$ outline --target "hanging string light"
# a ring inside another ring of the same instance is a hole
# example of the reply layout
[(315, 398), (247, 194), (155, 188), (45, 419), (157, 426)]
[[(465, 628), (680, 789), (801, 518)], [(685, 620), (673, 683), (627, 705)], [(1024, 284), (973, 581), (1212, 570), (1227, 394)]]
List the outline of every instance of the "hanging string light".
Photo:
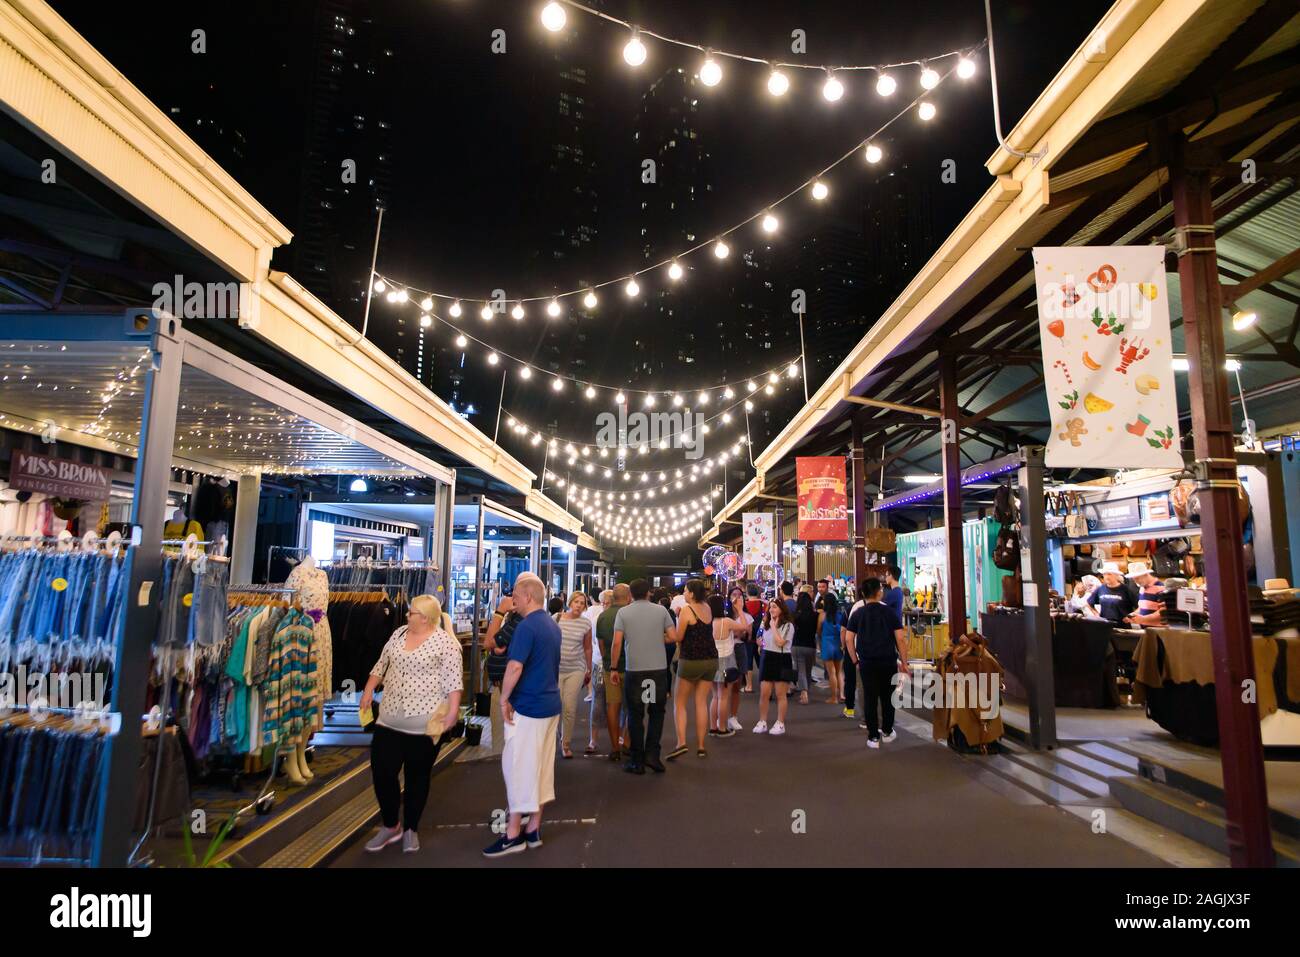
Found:
[[(712, 247), (714, 255), (720, 260), (726, 259), (731, 251), (726, 239), (749, 224), (769, 216), (775, 217), (777, 208), (809, 188), (814, 199), (824, 201), (829, 195), (829, 188), (823, 178), (859, 150), (875, 144), (887, 130), (916, 107), (925, 119), (934, 119), (935, 107), (930, 101), (922, 99), (933, 91), (926, 90), (834, 161), (773, 201), (763, 204), (757, 211), (713, 236), (632, 272), (615, 276), (600, 282), (562, 291), (513, 298), (515, 305), (511, 315), (522, 319), (522, 310), (528, 303), (539, 302), (563, 304), (565, 298), (579, 296), (587, 311), (595, 310), (599, 303), (597, 290), (617, 284), (623, 284), (629, 297), (639, 295), (641, 290), (639, 279), (660, 270), (665, 270), (670, 280), (681, 278), (674, 266), (682, 269), (682, 260), (708, 246)], [(373, 287), (377, 293), (387, 289), (390, 302), (401, 303), (411, 296), (453, 302), (457, 307), (466, 302), (481, 303), (480, 315), (486, 321), (490, 321), (496, 309), (505, 307), (500, 300), (422, 289), (397, 281), (391, 277), (375, 274)], [(928, 64), (954, 56), (961, 56), (956, 65), (940, 76), (936, 89), (968, 63), (973, 71), (974, 63), (968, 57), (974, 50), (963, 54), (953, 53), (929, 58)], [(894, 78), (884, 71), (889, 67), (837, 67), (836, 70), (869, 69), (878, 71), (877, 90), (887, 88), (891, 94), (898, 85)], [(788, 67), (809, 68), (809, 64), (780, 64)], [(714, 50), (714, 56), (739, 56)], [(907, 61), (920, 67), (921, 61)], [(828, 75), (828, 82), (836, 78)], [(908, 64), (890, 64), (894, 67)], [(928, 108), (921, 109), (924, 102)]]

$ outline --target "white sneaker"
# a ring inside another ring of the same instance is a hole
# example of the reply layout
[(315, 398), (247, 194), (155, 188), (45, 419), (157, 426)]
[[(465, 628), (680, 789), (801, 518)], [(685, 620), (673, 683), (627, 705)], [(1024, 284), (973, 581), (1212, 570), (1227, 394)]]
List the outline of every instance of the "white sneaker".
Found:
[(763, 721), (759, 721), (753, 729), (753, 733), (760, 734), (766, 733), (768, 730), (767, 722)]
[(770, 734), (775, 735), (783, 735), (785, 732), (785, 727), (783, 722), (778, 721), (771, 728)]
[(378, 852), (389, 845), (402, 840), (402, 829), (398, 827), (389, 828), (381, 827), (374, 837), (366, 843), (365, 850), (369, 852)]
[(887, 743), (896, 740), (897, 736), (896, 731), (892, 731), (882, 736), (882, 741)]
[(867, 742), (867, 748), (878, 749), (880, 748), (880, 740), (877, 738), (869, 738)]
[(743, 727), (736, 717), (732, 716), (727, 722), (727, 726), (731, 729), (737, 731), (742, 731)]

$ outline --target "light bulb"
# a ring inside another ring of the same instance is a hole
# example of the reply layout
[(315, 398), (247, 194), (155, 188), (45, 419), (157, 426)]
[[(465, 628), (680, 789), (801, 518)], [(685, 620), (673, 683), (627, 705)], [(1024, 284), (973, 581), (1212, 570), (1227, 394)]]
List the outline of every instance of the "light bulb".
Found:
[(1190, 361), (1185, 357), (1176, 357), (1172, 359), (1171, 367), (1174, 372), (1187, 372), (1190, 368)]
[(594, 309), (598, 303), (598, 299), (594, 292), (589, 290), (584, 297), (583, 301), (584, 305), (587, 309)]
[(390, 303), (396, 303), (398, 300), (398, 292), (391, 290), (386, 294), (386, 300)]
[(432, 311), (433, 306), (433, 301), (431, 297), (425, 296), (420, 303), (420, 308), (426, 312)]
[(734, 398), (735, 394), (731, 387), (727, 387), (723, 393), (723, 397), (726, 401)]
[(489, 364), (494, 366), (498, 364), (499, 360), (498, 354), (492, 351), (489, 355), (487, 360)]
[(399, 291), (398, 291), (396, 295), (397, 301), (404, 303), (409, 300), (409, 292), (404, 289)]
[(647, 55), (646, 48), (639, 38), (638, 32), (634, 30), (631, 38), (623, 50), (623, 57), (626, 63), (634, 67), (639, 66), (645, 62)]
[(729, 254), (730, 250), (726, 243), (720, 239), (715, 242), (713, 249), (715, 257), (719, 259), (725, 259)]
[(779, 226), (779, 220), (774, 214), (768, 213), (763, 218), (761, 222), (762, 228), (766, 233), (771, 234), (775, 232)]
[(1224, 367), (1226, 371), (1233, 372), (1237, 372), (1241, 370), (1242, 366), (1241, 362), (1238, 359), (1230, 358), (1225, 361)]
[(758, 386), (756, 384), (753, 380), (749, 380), (746, 384), (749, 392), (751, 393), (757, 390)]
[(588, 386), (585, 391), (585, 397), (589, 399), (594, 399), (597, 393), (594, 387)]
[(956, 70), (958, 76), (962, 79), (969, 79), (974, 76), (976, 69), (976, 65), (974, 61), (966, 57), (960, 57)]
[(567, 17), (563, 5), (557, 2), (549, 2), (541, 12), (541, 22), (546, 29), (551, 32), (557, 32), (564, 27)]
[(672, 398), (672, 404), (676, 407), (682, 406), (684, 401), (683, 397), (679, 394), (675, 394)]
[(877, 163), (882, 159), (883, 155), (881, 148), (873, 143), (868, 143), (865, 149), (864, 155), (867, 162), (873, 164)]
[(823, 97), (830, 102), (835, 102), (842, 98), (844, 91), (843, 85), (833, 74), (828, 72), (827, 78), (823, 86), (822, 91)]
[(387, 287), (385, 281), (382, 279), (376, 279), (372, 288), (375, 293), (383, 293)]
[(655, 396), (652, 394), (646, 394), (644, 401), (644, 405), (647, 407), (653, 407), (656, 402)]
[(812, 185), (811, 194), (815, 200), (821, 201), (827, 197), (829, 192), (828, 187), (822, 181), (818, 180)]
[(557, 299), (552, 299), (547, 308), (548, 315), (553, 318), (558, 317), (561, 313), (561, 307)]
[(928, 122), (934, 118), (936, 114), (936, 107), (927, 100), (919, 104), (918, 110), (918, 114), (921, 120)]
[(773, 386), (769, 384), (764, 389), (765, 393), (769, 395), (773, 395), (775, 391)]
[(638, 295), (640, 291), (640, 287), (635, 278), (630, 278), (625, 287), (625, 291), (628, 297), (634, 297)]
[(709, 394), (706, 392), (701, 392), (697, 397), (697, 405), (707, 405), (709, 401)]
[(751, 400), (746, 400), (745, 404), (745, 408), (747, 412), (752, 412), (754, 408), (754, 404)]
[(626, 403), (626, 395), (620, 392), (616, 394), (615, 400), (616, 404), (621, 405)]
[(462, 314), (462, 308), (459, 301), (455, 301), (449, 308), (449, 314), (454, 318), (459, 318)]
[(724, 424), (730, 424), (732, 420), (731, 414), (729, 412), (722, 414), (722, 420)]
[(525, 379), (531, 378), (532, 371), (530, 367), (526, 366), (520, 367), (519, 374), (520, 378)]
[(779, 376), (775, 371), (769, 374), (768, 379), (769, 383), (774, 385), (779, 382)]
[(490, 321), (493, 316), (493, 311), (490, 305), (485, 304), (480, 311), (480, 316), (485, 321)]
[(670, 265), (668, 271), (669, 278), (674, 281), (678, 280), (683, 276), (684, 270), (678, 262), (674, 260)]
[(799, 372), (799, 368), (798, 364), (792, 362), (787, 368), (787, 374), (792, 378), (798, 377)]
[(784, 73), (777, 69), (773, 69), (770, 74), (767, 83), (767, 87), (770, 94), (778, 97), (783, 95), (789, 90), (789, 79)]
[(706, 54), (706, 58), (699, 71), (699, 78), (704, 85), (711, 87), (718, 85), (722, 78), (722, 71), (720, 66), (713, 58), (710, 54)]
[(563, 390), (563, 380), (559, 378), (552, 379), (552, 386), (553, 391), (559, 392)]
[(525, 314), (524, 308), (520, 302), (513, 307), (511, 314), (515, 320), (520, 320), (524, 318)]
[(938, 73), (927, 65), (923, 65), (920, 77), (920, 84), (926, 91), (934, 89), (940, 83), (940, 77)]
[(1257, 312), (1247, 310), (1235, 312), (1232, 317), (1232, 326), (1235, 331), (1243, 331), (1253, 325), (1257, 320)]

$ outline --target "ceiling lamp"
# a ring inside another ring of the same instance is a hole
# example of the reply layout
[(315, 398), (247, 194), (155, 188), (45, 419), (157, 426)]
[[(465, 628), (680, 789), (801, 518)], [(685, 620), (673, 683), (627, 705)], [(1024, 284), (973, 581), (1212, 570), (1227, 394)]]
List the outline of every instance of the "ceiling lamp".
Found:
[(350, 491), (356, 493), (364, 493), (368, 491), (368, 486), (366, 481), (362, 478), (355, 478), (350, 484)]
[(1250, 310), (1241, 310), (1234, 312), (1232, 318), (1232, 325), (1234, 330), (1240, 332), (1245, 330), (1254, 325), (1258, 318), (1257, 313)]

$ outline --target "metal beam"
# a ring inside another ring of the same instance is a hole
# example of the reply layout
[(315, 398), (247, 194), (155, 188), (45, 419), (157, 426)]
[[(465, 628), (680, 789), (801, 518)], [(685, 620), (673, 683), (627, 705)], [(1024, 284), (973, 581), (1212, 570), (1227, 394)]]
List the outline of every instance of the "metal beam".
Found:
[(1019, 529), (1021, 559), (1018, 573), (1022, 574), (1022, 590), (1026, 635), (1026, 688), (1028, 699), (1031, 746), (1038, 750), (1056, 747), (1054, 672), (1052, 624), (1050, 609), (1043, 482), (1044, 472), (1043, 449), (1021, 449), (1024, 463), (1018, 471), (1018, 493), (1021, 519)]
[[(941, 400), (945, 427), (942, 431), (942, 451), (944, 494), (944, 517), (946, 545), (947, 592), (946, 601), (950, 640), (955, 641), (967, 632), (964, 549), (962, 526), (960, 439), (958, 426), (961, 420), (956, 372), (956, 357), (950, 354), (940, 356)], [(946, 427), (949, 420), (955, 425), (952, 429)]]
[[(1274, 864), (1258, 708), (1254, 699), (1241, 692), (1255, 681), (1238, 490), (1234, 434), (1224, 362), (1223, 327), (1213, 227), (1214, 221), (1210, 173), (1189, 171), (1177, 161), (1171, 168), (1176, 227), (1188, 232), (1190, 249), (1179, 260), (1179, 278), (1189, 365), (1188, 388), (1192, 413), (1194, 449), (1206, 485), (1199, 491), (1208, 606), (1213, 610), (1210, 625), (1229, 855), (1234, 866), (1269, 867)], [(1173, 143), (1176, 156), (1185, 144), (1180, 138)]]
[(1282, 278), (1300, 266), (1300, 249), (1294, 249), (1271, 264), (1237, 283), (1228, 285), (1220, 284), (1223, 307), (1230, 307), (1239, 299), (1249, 293)]
[(877, 399), (873, 399), (852, 395), (845, 395), (845, 401), (855, 404), (876, 408), (885, 409), (933, 418), (941, 418), (942, 414), (939, 410), (919, 407)]

